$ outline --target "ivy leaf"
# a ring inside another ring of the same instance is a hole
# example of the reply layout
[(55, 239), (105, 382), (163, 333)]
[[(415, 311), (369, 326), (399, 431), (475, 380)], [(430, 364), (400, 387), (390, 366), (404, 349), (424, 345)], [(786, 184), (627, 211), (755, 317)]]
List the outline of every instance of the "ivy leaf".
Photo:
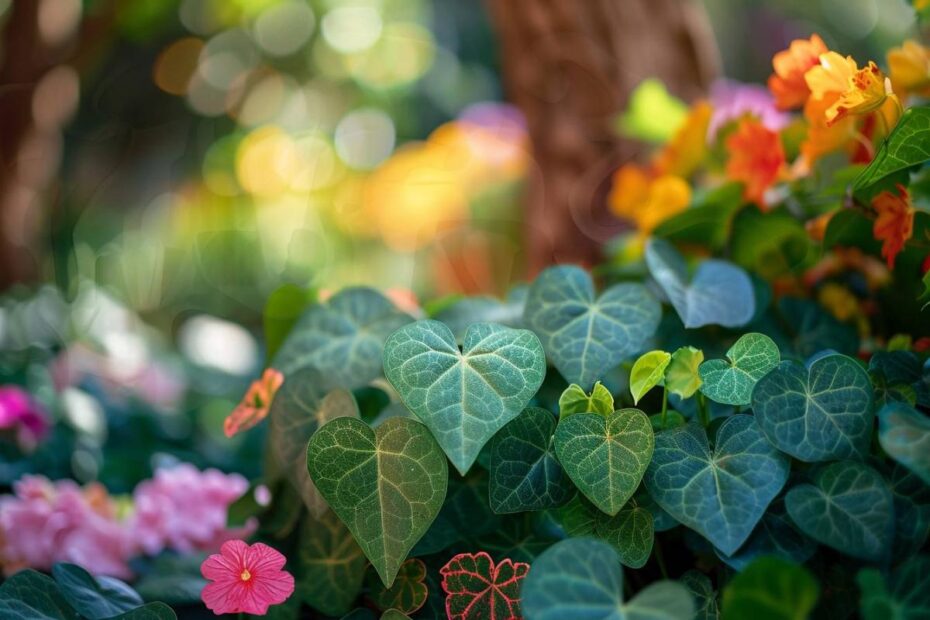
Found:
[(641, 350), (657, 329), (661, 315), (661, 306), (642, 284), (622, 283), (607, 288), (597, 299), (590, 275), (583, 269), (573, 266), (551, 267), (542, 272), (531, 286), (524, 315), (525, 324), (539, 336), (547, 353), (555, 366), (566, 380), (587, 389), (623, 360)]
[(385, 374), (405, 403), (429, 428), (457, 470), (464, 475), (471, 467), (482, 448), (495, 433), (523, 410), (542, 383), (546, 369), (545, 356), (539, 340), (532, 332), (486, 323), (477, 323), (468, 327), (461, 352), (449, 327), (437, 321), (423, 320), (407, 325), (390, 336), (385, 344), (384, 357)]
[(868, 560), (882, 560), (891, 550), (893, 522), (893, 501), (891, 493), (882, 477), (873, 469), (861, 463), (846, 461), (827, 465), (816, 473), (811, 484), (800, 484), (790, 489), (785, 498), (787, 512), (796, 525), (807, 535), (817, 541), (848, 555)]
[(670, 363), (665, 373), (665, 388), (682, 398), (690, 398), (701, 386), (703, 381), (699, 373), (699, 368), (704, 359), (703, 351), (690, 346), (684, 346), (676, 350), (672, 355)]
[(170, 606), (162, 602), (153, 602), (141, 606), (113, 617), (108, 620), (177, 620), (177, 616)]
[(724, 620), (751, 618), (762, 620), (797, 620), (807, 618), (816, 604), (819, 594), (819, 588), (813, 576), (803, 567), (776, 557), (760, 557), (733, 578), (723, 591), (722, 608)]
[(830, 349), (846, 355), (855, 355), (859, 345), (859, 337), (854, 327), (840, 322), (816, 302), (808, 299), (789, 297), (783, 297), (778, 301), (777, 308), (783, 324), (787, 328), (788, 338), (782, 342), (777, 338), (783, 351), (789, 351), (802, 358), (808, 358), (826, 349)]
[(717, 620), (720, 614), (717, 599), (717, 595), (710, 580), (707, 576), (695, 569), (687, 570), (681, 577), (680, 581), (690, 592), (696, 604), (696, 612), (693, 620)]
[(572, 384), (564, 390), (559, 399), (559, 417), (564, 418), (575, 413), (597, 413), (606, 415), (614, 411), (614, 399), (611, 392), (599, 381), (594, 384), (592, 392), (588, 395), (578, 384)]
[(726, 261), (711, 259), (703, 260), (689, 282), (687, 266), (683, 257), (669, 242), (659, 239), (651, 239), (646, 245), (645, 258), (650, 272), (675, 309), (687, 329), (713, 324), (729, 327), (739, 327), (750, 321), (755, 313), (755, 298), (751, 279), (742, 269)]
[(630, 389), (635, 405), (649, 390), (663, 382), (666, 369), (671, 361), (671, 353), (659, 350), (655, 350), (646, 353), (639, 357), (633, 365), (630, 376)]
[(692, 620), (696, 608), (687, 587), (671, 581), (658, 581), (643, 589), (629, 601), (624, 601), (623, 586), (623, 573), (616, 553), (610, 545), (600, 541), (584, 538), (572, 538), (555, 543), (534, 562), (523, 586), (523, 612), (528, 620), (564, 620), (570, 618), (583, 618), (590, 620)]
[(523, 317), (528, 288), (527, 286), (513, 288), (508, 295), (506, 300), (502, 301), (492, 297), (470, 297), (461, 299), (440, 311), (432, 318), (445, 324), (451, 329), (459, 343), (463, 340), (468, 327), (474, 323), (494, 323), (516, 328), (522, 327)]
[(895, 518), (894, 531), (894, 557), (907, 557), (922, 548), (930, 533), (930, 487), (914, 474), (900, 465), (896, 465), (892, 468), (888, 480), (893, 499), (893, 510)]
[(313, 305), (304, 312), (279, 350), (272, 365), (286, 376), (303, 367), (313, 366), (331, 379), (332, 385), (351, 389), (365, 385), (381, 375), (381, 360), (384, 341), (392, 332), (411, 321), (411, 317), (398, 310), (393, 303), (376, 290), (362, 287), (343, 289), (326, 303)]
[(441, 509), (448, 482), (447, 463), (440, 448), (425, 426), (409, 418), (391, 417), (374, 431), (358, 418), (342, 417), (329, 422), (319, 429), (308, 442), (307, 466), (312, 479), (331, 508), (347, 526), (385, 584), (389, 588), (409, 551), (424, 534)]
[(412, 614), (424, 606), (428, 596), (428, 590), (425, 580), (427, 572), (425, 564), (421, 560), (413, 558), (406, 561), (401, 566), (393, 585), (389, 588), (385, 588), (374, 571), (369, 571), (366, 581), (368, 589), (368, 596), (379, 610), (395, 609), (405, 614)]
[(298, 579), (296, 590), (307, 605), (328, 616), (337, 616), (350, 610), (361, 589), (367, 563), (364, 553), (342, 521), (331, 511), (326, 511), (320, 518), (305, 518), (301, 526), (297, 558), (300, 569), (297, 573)]
[(899, 171), (930, 161), (930, 151), (927, 147), (930, 130), (930, 107), (913, 107), (906, 110), (888, 137), (882, 144), (871, 163), (854, 182), (854, 191), (858, 192), (864, 190), (885, 178)]
[(351, 393), (340, 388), (327, 393), (325, 387), (327, 380), (316, 368), (306, 367), (288, 375), (272, 402), (269, 414), (271, 418), (270, 437), (273, 458), (277, 460), (285, 475), (300, 495), (305, 505), (313, 516), (319, 517), (329, 508), (308, 474), (306, 464), (306, 444), (316, 431), (327, 422), (338, 417), (359, 417), (358, 407)]
[(892, 402), (884, 406), (879, 412), (879, 442), (889, 456), (921, 478), (926, 484), (930, 485), (930, 419), (904, 403)]
[(505, 559), (496, 565), (490, 556), (485, 552), (475, 554), (463, 553), (455, 556), (444, 566), (440, 569), (443, 590), (447, 593), (446, 604), (447, 617), (451, 620), (484, 620), (488, 618), (520, 618), (520, 587), (530, 568), (528, 564)]
[(864, 620), (920, 620), (930, 617), (930, 557), (923, 555), (912, 558), (901, 564), (893, 573), (890, 580), (886, 581), (878, 570), (869, 568), (861, 570), (856, 577), (861, 590), (860, 612)]
[(595, 536), (596, 521), (598, 510), (580, 495), (576, 495), (572, 500), (561, 508), (558, 514), (559, 522), (567, 535), (571, 537), (590, 536)]
[(611, 545), (617, 553), (621, 563), (625, 566), (636, 569), (643, 567), (649, 559), (654, 543), (654, 530), (652, 514), (646, 508), (636, 505), (634, 501), (629, 501), (614, 517), (595, 510), (595, 535)]
[(13, 574), (0, 585), (0, 616), (14, 620), (77, 620), (81, 617), (69, 604), (62, 595), (57, 584), (48, 576), (31, 569), (26, 569)]
[(702, 381), (701, 392), (710, 399), (722, 404), (737, 405), (748, 405), (751, 401), (753, 389), (758, 381), (776, 367), (781, 359), (777, 345), (767, 336), (757, 333), (749, 333), (740, 337), (726, 353), (728, 360), (716, 359), (707, 361), (701, 364), (699, 371)]
[(288, 283), (277, 288), (270, 294), (265, 305), (263, 315), (263, 322), (267, 359), (271, 360), (277, 352), (298, 319), (307, 306), (315, 301), (318, 293), (312, 289), (304, 289), (294, 284)]
[(554, 438), (555, 451), (562, 466), (580, 491), (602, 511), (615, 516), (636, 490), (652, 457), (654, 446), (654, 435), (648, 418), (639, 409), (621, 409), (606, 416), (588, 413), (576, 414), (561, 420), (557, 427)]
[(725, 554), (732, 555), (747, 539), (787, 480), (790, 460), (771, 446), (751, 415), (734, 415), (723, 422), (717, 433), (716, 444), (712, 452), (705, 430), (696, 422), (660, 433), (656, 437), (655, 453), (644, 478), (646, 488), (657, 503), (675, 519), (702, 535)]
[(61, 594), (76, 611), (90, 620), (100, 620), (117, 615), (143, 605), (143, 600), (129, 585), (115, 578), (103, 576), (95, 577), (79, 566), (66, 563), (57, 563), (52, 568), (52, 574), (59, 587)]
[(715, 549), (716, 554), (729, 566), (738, 571), (743, 570), (757, 558), (763, 556), (776, 556), (802, 565), (813, 556), (817, 548), (816, 543), (799, 531), (788, 516), (782, 498), (778, 498), (769, 508), (746, 542), (732, 555), (728, 556)]
[(497, 514), (540, 510), (561, 506), (573, 496), (576, 490), (556, 458), (552, 445), (552, 439), (556, 426), (555, 416), (545, 409), (530, 407), (506, 425), (494, 437), (491, 443), (490, 476), (490, 507)]
[(793, 361), (784, 361), (757, 382), (752, 395), (753, 412), (766, 436), (780, 450), (802, 461), (813, 462), (860, 457), (867, 453), (873, 425), (873, 389), (868, 374), (854, 359), (838, 354), (829, 354), (809, 362), (807, 368)]

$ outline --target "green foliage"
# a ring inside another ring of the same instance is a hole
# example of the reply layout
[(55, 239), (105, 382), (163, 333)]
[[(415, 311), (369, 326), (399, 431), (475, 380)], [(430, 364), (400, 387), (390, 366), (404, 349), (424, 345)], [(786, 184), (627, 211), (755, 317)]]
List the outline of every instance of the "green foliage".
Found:
[(344, 417), (330, 421), (315, 433), (308, 444), (307, 465), (312, 479), (331, 508), (347, 526), (386, 586), (391, 586), (398, 571), (410, 550), (423, 535), (439, 512), (446, 493), (448, 477), (446, 461), (438, 444), (425, 426), (409, 418), (391, 418), (374, 431), (359, 419)]
[(703, 351), (690, 346), (679, 347), (672, 355), (670, 362), (665, 372), (665, 386), (668, 391), (684, 398), (691, 398), (703, 383), (699, 369), (704, 359)]
[(930, 139), (930, 107), (916, 107), (906, 110), (889, 136), (882, 144), (871, 163), (855, 181), (854, 188), (857, 192), (864, 190), (893, 174), (930, 161), (930, 149), (927, 144)]
[(887, 580), (878, 570), (870, 568), (864, 569), (856, 577), (862, 593), (860, 604), (860, 612), (863, 620), (920, 620), (930, 616), (930, 556), (921, 555), (914, 557), (900, 565)]
[(930, 484), (930, 418), (918, 412), (911, 407), (902, 403), (889, 403), (879, 411), (879, 442), (889, 456), (921, 478), (926, 484)]
[(612, 394), (599, 380), (594, 386), (590, 394), (586, 393), (578, 384), (571, 384), (560, 396), (558, 404), (560, 417), (564, 418), (575, 413), (597, 413), (606, 415), (614, 411), (614, 399)]
[(349, 612), (361, 589), (367, 563), (364, 553), (348, 529), (334, 512), (327, 510), (318, 519), (310, 516), (302, 522), (299, 537), (300, 544), (297, 559), (299, 567), (295, 591), (307, 605), (329, 616), (333, 616)]
[(483, 447), (499, 429), (519, 414), (539, 388), (545, 375), (545, 357), (538, 338), (531, 332), (488, 323), (477, 323), (468, 327), (461, 352), (449, 327), (437, 321), (425, 320), (408, 325), (392, 334), (384, 346), (384, 371), (404, 402), (429, 428), (450, 460), (463, 476), (469, 469)]
[(285, 339), (292, 330), (296, 322), (308, 305), (316, 301), (316, 291), (301, 288), (293, 284), (286, 284), (273, 291), (266, 302), (263, 315), (264, 321), (264, 330), (267, 360), (273, 359)]
[(654, 448), (654, 434), (648, 418), (639, 409), (622, 409), (606, 416), (586, 413), (573, 415), (560, 421), (555, 433), (554, 440), (556, 455), (570, 478), (584, 495), (602, 511), (615, 516), (636, 490), (651, 459)]
[(816, 581), (809, 571), (798, 565), (775, 557), (760, 557), (734, 578), (723, 591), (722, 616), (724, 620), (750, 618), (761, 620), (805, 620), (813, 609), (819, 596), (819, 589)]
[(655, 350), (646, 353), (639, 357), (634, 364), (630, 374), (630, 390), (634, 400), (634, 404), (638, 404), (639, 400), (654, 387), (664, 382), (665, 372), (671, 361), (672, 356), (667, 351)]
[(694, 620), (718, 620), (720, 613), (717, 595), (709, 578), (698, 570), (690, 569), (681, 576), (680, 581), (690, 592), (694, 600), (696, 608)]
[(385, 588), (381, 582), (376, 572), (370, 570), (366, 579), (369, 597), (377, 608), (384, 611), (394, 609), (405, 614), (411, 614), (420, 609), (426, 602), (428, 594), (428, 588), (424, 582), (427, 570), (425, 565), (420, 559), (409, 559), (401, 566), (393, 585), (389, 588)]
[(701, 392), (709, 398), (720, 403), (734, 405), (748, 405), (751, 401), (753, 389), (758, 381), (778, 365), (780, 358), (778, 347), (769, 337), (758, 333), (751, 333), (741, 336), (727, 352), (727, 360), (709, 360), (700, 365), (699, 372), (702, 381)]
[(113, 578), (102, 576), (96, 578), (80, 567), (72, 564), (61, 563), (54, 566), (52, 573), (61, 593), (71, 606), (84, 617), (94, 620), (109, 618), (143, 605), (142, 598), (130, 587), (123, 582)]

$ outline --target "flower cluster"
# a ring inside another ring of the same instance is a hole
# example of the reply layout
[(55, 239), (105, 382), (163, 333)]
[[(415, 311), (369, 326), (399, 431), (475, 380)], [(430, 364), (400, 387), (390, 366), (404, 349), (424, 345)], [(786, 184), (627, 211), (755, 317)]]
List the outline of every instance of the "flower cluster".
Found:
[[(773, 57), (773, 72), (765, 87), (724, 82), (716, 87), (708, 100), (697, 101), (674, 137), (660, 149), (648, 165), (626, 164), (616, 171), (608, 204), (617, 216), (633, 220), (643, 241), (660, 223), (686, 209), (692, 201), (691, 187), (699, 175), (703, 186), (735, 181), (743, 186), (743, 199), (767, 212), (781, 204), (790, 193), (790, 187), (810, 177), (825, 157), (858, 165), (872, 161), (881, 142), (888, 137), (900, 119), (909, 100), (930, 96), (930, 49), (912, 40), (887, 52), (887, 74), (872, 60), (860, 66), (855, 59), (830, 49), (816, 33), (809, 38), (796, 40)], [(874, 219), (873, 236), (882, 243), (881, 253), (890, 269), (912, 234), (915, 209), (905, 186), (869, 197), (861, 207)], [(830, 216), (826, 215), (812, 226), (822, 232)]]
[(27, 567), (48, 570), (57, 562), (71, 562), (82, 566), (92, 573), (125, 578), (131, 576), (128, 560), (142, 554), (155, 554), (165, 549), (186, 553), (197, 550), (210, 551), (217, 549), (224, 541), (250, 533), (252, 526), (236, 529), (226, 528), (226, 516), (229, 505), (247, 490), (248, 484), (242, 476), (224, 474), (216, 470), (200, 471), (187, 463), (173, 468), (158, 470), (154, 478), (137, 485), (129, 507), (124, 509), (100, 484), (92, 483), (82, 487), (69, 480), (51, 481), (41, 476), (25, 476), (14, 485), (14, 494), (0, 498), (0, 564), (7, 575)]

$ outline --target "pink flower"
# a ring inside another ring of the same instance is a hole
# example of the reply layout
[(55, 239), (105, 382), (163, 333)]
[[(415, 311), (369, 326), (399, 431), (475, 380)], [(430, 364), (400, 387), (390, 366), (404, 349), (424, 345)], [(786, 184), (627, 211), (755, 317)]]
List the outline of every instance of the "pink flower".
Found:
[(211, 582), (203, 589), (202, 598), (207, 607), (217, 615), (242, 612), (258, 615), (266, 615), (269, 606), (282, 603), (290, 597), (294, 590), (294, 577), (283, 569), (286, 559), (280, 552), (260, 542), (250, 546), (241, 540), (230, 540), (223, 544), (219, 554), (211, 555), (201, 565), (201, 574)]
[(50, 425), (45, 411), (27, 392), (16, 386), (9, 385), (0, 387), (0, 429), (15, 429), (17, 433), (17, 440), (21, 448), (28, 449), (34, 448), (38, 442), (42, 440), (49, 431)]
[(248, 490), (248, 482), (239, 474), (226, 474), (214, 469), (200, 470), (185, 462), (174, 467), (157, 470), (153, 479), (139, 483), (134, 492), (135, 510), (130, 519), (129, 529), (137, 546), (146, 554), (155, 554), (167, 547), (184, 554), (196, 550), (214, 551), (225, 541), (249, 535), (254, 529), (254, 525), (233, 529), (226, 528), (228, 506)]
[(710, 144), (714, 142), (720, 129), (732, 122), (738, 120), (747, 115), (757, 118), (765, 128), (776, 132), (784, 128), (791, 120), (790, 115), (777, 109), (773, 97), (767, 88), (758, 85), (726, 80), (719, 80), (712, 86), (710, 99), (713, 109), (713, 114), (708, 128), (707, 139)]

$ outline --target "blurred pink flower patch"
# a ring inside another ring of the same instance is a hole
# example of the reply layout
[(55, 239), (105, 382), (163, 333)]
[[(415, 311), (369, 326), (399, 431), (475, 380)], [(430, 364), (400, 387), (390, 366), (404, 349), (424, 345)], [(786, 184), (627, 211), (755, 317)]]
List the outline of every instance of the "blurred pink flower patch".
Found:
[(248, 613), (258, 615), (266, 615), (269, 606), (284, 603), (294, 591), (294, 577), (283, 569), (286, 559), (280, 552), (262, 543), (257, 543), (251, 546), (240, 540), (232, 540), (224, 543), (219, 554), (211, 555), (201, 566), (202, 575), (211, 582), (203, 589), (202, 598), (207, 607), (218, 615), (229, 613)]
[(252, 383), (242, 400), (224, 422), (224, 432), (227, 437), (232, 437), (236, 434), (254, 427), (267, 417), (274, 395), (284, 382), (284, 377), (282, 373), (272, 368), (267, 368), (261, 378)]
[(745, 116), (751, 116), (760, 121), (763, 126), (772, 131), (779, 131), (789, 124), (791, 116), (776, 107), (775, 99), (767, 88), (753, 84), (747, 84), (730, 80), (719, 80), (712, 86), (710, 99), (713, 109), (713, 114), (708, 128), (707, 137), (708, 142), (712, 143), (716, 140), (718, 132), (731, 122), (739, 120)]
[(50, 428), (50, 421), (44, 409), (24, 390), (17, 386), (8, 385), (0, 387), (0, 429), (9, 429), (15, 431), (17, 442), (23, 450), (32, 450), (46, 436)]

